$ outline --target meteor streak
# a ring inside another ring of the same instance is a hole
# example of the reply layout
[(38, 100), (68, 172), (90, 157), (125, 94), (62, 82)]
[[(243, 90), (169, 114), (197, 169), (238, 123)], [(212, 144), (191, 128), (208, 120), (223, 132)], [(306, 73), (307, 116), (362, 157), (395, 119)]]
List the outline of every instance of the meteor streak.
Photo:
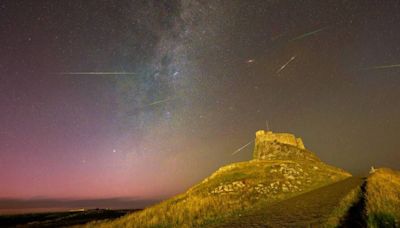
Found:
[(235, 151), (231, 154), (234, 155), (244, 149), (248, 146), (254, 142), (254, 140), (253, 140), (249, 142)]
[(294, 41), (302, 39), (315, 34), (320, 32), (326, 29), (328, 27), (325, 27), (318, 29), (314, 31), (303, 34), (292, 39), (289, 41)]
[(151, 106), (167, 102), (168, 101), (176, 99), (174, 98), (168, 98), (166, 99), (160, 100), (152, 102), (153, 103), (148, 104), (148, 106)]
[(287, 62), (276, 71), (277, 74), (284, 70), (287, 66), (288, 65), (296, 58), (296, 56), (292, 56), (289, 60), (288, 62)]
[(396, 68), (400, 68), (400, 64), (392, 64), (394, 65), (389, 65), (375, 66), (367, 68), (365, 68), (366, 70), (381, 69), (385, 69)]
[(60, 75), (135, 75), (135, 73), (131, 72), (61, 72)]

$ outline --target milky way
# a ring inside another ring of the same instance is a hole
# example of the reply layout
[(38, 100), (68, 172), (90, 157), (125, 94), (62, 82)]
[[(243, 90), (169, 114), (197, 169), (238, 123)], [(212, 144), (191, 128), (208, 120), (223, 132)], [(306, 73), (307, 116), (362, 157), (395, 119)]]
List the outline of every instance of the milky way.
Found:
[(399, 68), (400, 57), (399, 40), (400, 7), (398, 1), (256, 1), (208, 1), (198, 0), (150, 1), (146, 0), (92, 1), (46, 1), (34, 2), (6, 0), (0, 2), (0, 180), (8, 185), (0, 187), (0, 197), (66, 197), (77, 198), (122, 197), (156, 198), (169, 196), (181, 192), (200, 181), (222, 165), (251, 158), (252, 146), (243, 147), (238, 154), (234, 152), (253, 139), (256, 130), (268, 127), (274, 131), (291, 132), (303, 138), (305, 145), (328, 163), (359, 174), (368, 170), (371, 165), (398, 168), (399, 152), (400, 111)]

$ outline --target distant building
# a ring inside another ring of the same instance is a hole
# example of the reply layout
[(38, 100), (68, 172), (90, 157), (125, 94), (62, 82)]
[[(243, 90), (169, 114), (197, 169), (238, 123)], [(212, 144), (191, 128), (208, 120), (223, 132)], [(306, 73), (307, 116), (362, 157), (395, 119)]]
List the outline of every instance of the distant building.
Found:
[(305, 154), (301, 151), (307, 150), (306, 149), (303, 142), (301, 138), (297, 138), (294, 134), (286, 133), (276, 133), (269, 131), (260, 130), (256, 132), (255, 145), (253, 155), (254, 159), (262, 160), (266, 160), (282, 158), (286, 158), (295, 154), (294, 152), (298, 154), (295, 156), (302, 156)]
[(272, 142), (275, 141), (280, 143), (287, 144), (294, 146), (295, 146), (301, 149), (305, 149), (304, 143), (303, 142), (301, 138), (296, 138), (295, 135), (287, 133), (274, 133), (271, 131), (267, 131), (267, 132), (263, 130), (260, 130), (256, 132), (256, 140), (261, 141), (268, 141)]

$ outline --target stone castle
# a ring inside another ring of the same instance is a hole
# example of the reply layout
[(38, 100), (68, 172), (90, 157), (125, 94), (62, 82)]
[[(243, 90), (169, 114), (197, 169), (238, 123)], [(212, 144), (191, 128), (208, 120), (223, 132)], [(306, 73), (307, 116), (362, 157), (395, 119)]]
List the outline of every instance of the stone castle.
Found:
[(258, 130), (256, 133), (255, 145), (253, 155), (254, 159), (262, 160), (277, 159), (280, 157), (286, 157), (295, 152), (299, 155), (304, 153), (301, 152), (306, 150), (303, 142), (301, 138), (296, 138), (296, 136), (292, 134), (286, 133), (274, 133), (271, 131)]
[(268, 141), (272, 142), (275, 141), (279, 143), (292, 145), (301, 149), (305, 149), (305, 147), (301, 138), (296, 138), (295, 135), (287, 133), (274, 133), (270, 131), (265, 132), (264, 130), (260, 130), (256, 132), (256, 142)]

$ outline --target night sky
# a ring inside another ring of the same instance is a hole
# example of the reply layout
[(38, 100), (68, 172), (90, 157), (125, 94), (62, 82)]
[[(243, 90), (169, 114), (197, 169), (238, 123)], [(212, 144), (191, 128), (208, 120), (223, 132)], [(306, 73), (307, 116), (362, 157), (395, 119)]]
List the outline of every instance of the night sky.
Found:
[(277, 132), (290, 132), (302, 137), (307, 148), (316, 153), (323, 161), (356, 174), (363, 174), (373, 165), (400, 169), (400, 55), (400, 2), (396, 0), (324, 1), (264, 0), (217, 0), (213, 1), (193, 0), (92, 0), (40, 0), (36, 1), (0, 0), (0, 198), (69, 198), (80, 199), (118, 197), (134, 197), (140, 199), (152, 199), (174, 195), (197, 183), (224, 164), (251, 159), (252, 147), (248, 147), (233, 156), (234, 151), (254, 139), (256, 130), (265, 129), (268, 120), (270, 129)]

